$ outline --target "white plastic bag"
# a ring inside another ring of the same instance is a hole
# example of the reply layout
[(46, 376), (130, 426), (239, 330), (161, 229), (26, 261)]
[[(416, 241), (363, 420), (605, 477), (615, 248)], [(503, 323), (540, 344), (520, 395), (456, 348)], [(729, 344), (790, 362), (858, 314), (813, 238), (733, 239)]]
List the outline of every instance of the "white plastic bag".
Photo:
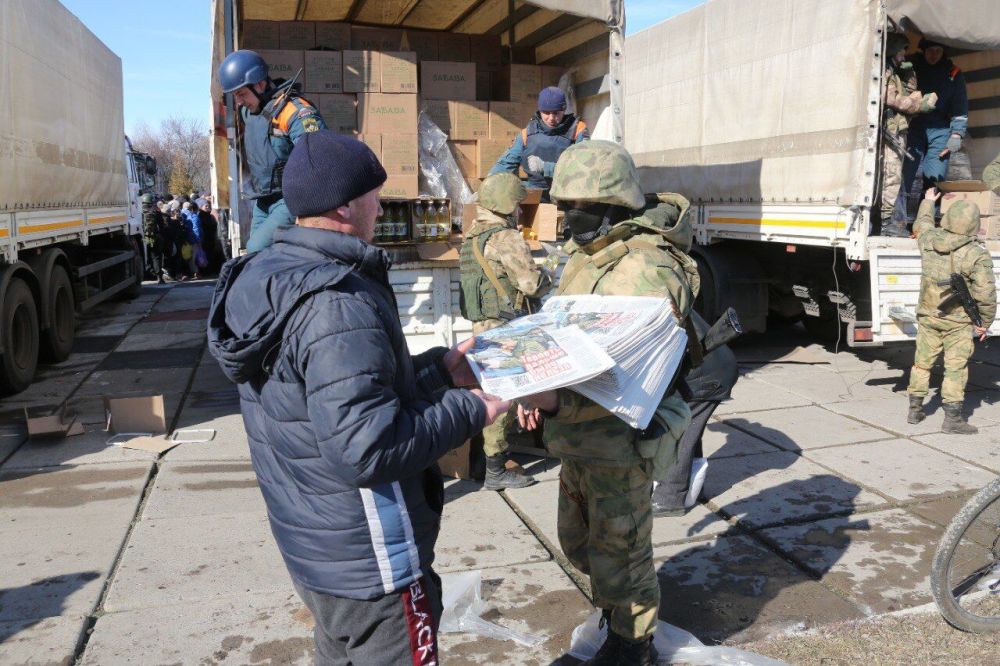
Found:
[(704, 484), (707, 475), (708, 463), (707, 458), (694, 458), (692, 462), (689, 484), (689, 489), (684, 502), (685, 509), (695, 506), (697, 502)]
[(500, 640), (510, 640), (526, 647), (534, 647), (544, 642), (545, 637), (517, 632), (479, 617), (490, 607), (482, 600), (480, 592), (482, 572), (477, 570), (441, 575), (443, 612), (439, 632), (444, 633), (469, 633)]
[[(654, 638), (654, 645), (658, 653), (658, 664), (667, 665), (675, 663), (682, 663), (688, 666), (715, 666), (720, 664), (731, 666), (788, 666), (785, 662), (736, 648), (720, 646), (705, 646), (693, 634), (660, 620)], [(597, 610), (582, 624), (573, 630), (569, 654), (577, 659), (586, 660), (592, 658), (605, 640), (607, 627), (600, 628), (601, 611)]]

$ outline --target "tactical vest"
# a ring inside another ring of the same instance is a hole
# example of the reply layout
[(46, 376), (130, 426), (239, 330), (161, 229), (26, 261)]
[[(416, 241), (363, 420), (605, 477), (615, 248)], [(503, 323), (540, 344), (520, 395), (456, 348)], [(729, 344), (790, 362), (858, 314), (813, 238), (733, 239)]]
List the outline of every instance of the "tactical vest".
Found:
[(561, 127), (551, 128), (546, 128), (537, 117), (532, 119), (526, 128), (522, 130), (522, 142), (524, 147), (521, 158), (521, 168), (528, 174), (527, 187), (537, 189), (548, 189), (551, 185), (551, 179), (545, 178), (542, 173), (535, 174), (529, 171), (527, 159), (532, 155), (540, 157), (544, 162), (557, 162), (562, 153), (576, 141), (578, 137), (585, 129), (585, 125), (571, 114), (566, 116)]
[(517, 290), (504, 272), (496, 274), (497, 281), (505, 292), (506, 297), (500, 295), (475, 256), (473, 244), (477, 245), (481, 255), (485, 254), (486, 244), (493, 235), (506, 229), (502, 225), (486, 229), (481, 233), (467, 237), (460, 250), (460, 310), (464, 318), (473, 322), (500, 319), (500, 312), (508, 312), (516, 314), (512, 300), (516, 298)]
[[(886, 121), (885, 126), (887, 131), (895, 135), (899, 135), (905, 132), (909, 126), (909, 120), (906, 114), (887, 106), (885, 107), (886, 117)], [(886, 84), (887, 88), (891, 84), (895, 87), (899, 96), (903, 97), (909, 94), (909, 92), (898, 69), (890, 64), (886, 71)]]
[(268, 102), (259, 114), (251, 114), (243, 107), (242, 112), (245, 127), (243, 137), (244, 151), (250, 177), (252, 189), (244, 192), (243, 199), (256, 199), (275, 194), (280, 195), (283, 170), (293, 147), (292, 141), (287, 135), (288, 129), (300, 106), (313, 106), (307, 101), (297, 97), (283, 97), (280, 92), (276, 92), (276, 97)]
[(144, 212), (142, 217), (143, 223), (143, 235), (146, 246), (154, 247), (159, 239), (160, 233), (159, 213), (152, 210)]

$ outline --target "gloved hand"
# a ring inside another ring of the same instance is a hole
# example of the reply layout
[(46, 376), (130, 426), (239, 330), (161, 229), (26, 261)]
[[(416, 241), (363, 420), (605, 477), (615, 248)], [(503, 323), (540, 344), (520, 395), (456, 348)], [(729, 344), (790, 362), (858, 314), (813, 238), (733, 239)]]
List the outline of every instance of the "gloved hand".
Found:
[(926, 113), (935, 109), (938, 98), (937, 93), (931, 93), (923, 96), (919, 109), (919, 113)]
[(946, 145), (946, 149), (952, 153), (954, 153), (960, 150), (962, 146), (962, 137), (957, 135), (953, 133), (950, 136)]
[(527, 158), (528, 171), (534, 174), (543, 174), (545, 163), (543, 159), (535, 155), (532, 155)]

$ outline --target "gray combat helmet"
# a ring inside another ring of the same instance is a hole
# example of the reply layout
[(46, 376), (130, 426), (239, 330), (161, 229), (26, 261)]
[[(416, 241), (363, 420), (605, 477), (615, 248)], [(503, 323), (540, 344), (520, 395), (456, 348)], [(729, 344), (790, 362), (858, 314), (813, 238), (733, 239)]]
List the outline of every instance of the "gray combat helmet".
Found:
[(502, 216), (508, 216), (512, 214), (518, 205), (527, 195), (526, 188), (520, 179), (512, 173), (502, 172), (488, 176), (482, 183), (478, 192), (478, 204), (487, 210)]

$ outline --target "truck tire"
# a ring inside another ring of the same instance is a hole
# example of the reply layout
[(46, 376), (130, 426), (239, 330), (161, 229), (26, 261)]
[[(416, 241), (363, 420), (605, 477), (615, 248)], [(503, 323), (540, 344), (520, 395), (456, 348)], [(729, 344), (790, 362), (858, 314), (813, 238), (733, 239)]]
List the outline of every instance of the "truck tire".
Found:
[(37, 367), (39, 347), (39, 325), (35, 299), (31, 290), (22, 279), (15, 278), (10, 281), (3, 297), (0, 330), (2, 334), (3, 352), (0, 356), (0, 392), (7, 395), (22, 391), (30, 385)]
[(42, 359), (51, 362), (59, 362), (66, 359), (71, 352), (75, 336), (75, 304), (73, 290), (69, 275), (62, 265), (54, 265), (50, 274), (48, 284), (42, 285), (47, 291), (47, 313), (45, 319), (49, 322), (49, 326), (42, 336), (40, 352)]

